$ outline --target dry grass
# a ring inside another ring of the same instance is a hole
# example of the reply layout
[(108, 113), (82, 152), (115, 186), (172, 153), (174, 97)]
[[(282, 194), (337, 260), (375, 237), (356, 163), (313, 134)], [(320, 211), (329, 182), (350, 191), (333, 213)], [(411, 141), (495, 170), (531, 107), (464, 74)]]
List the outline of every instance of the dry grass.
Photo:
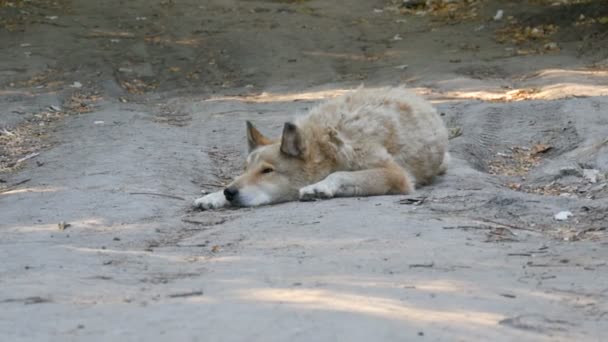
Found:
[(52, 108), (36, 113), (24, 123), (14, 128), (6, 128), (0, 129), (0, 173), (10, 172), (19, 168), (22, 164), (23, 158), (33, 153), (48, 147), (51, 145), (49, 138), (57, 122), (68, 115), (76, 115), (91, 112), (95, 110), (95, 102), (99, 101), (101, 97), (95, 94), (86, 94), (75, 91), (64, 104), (62, 108)]
[(540, 162), (543, 154), (551, 149), (551, 146), (543, 144), (537, 144), (530, 148), (517, 146), (511, 148), (509, 153), (502, 153), (497, 156), (499, 157), (488, 164), (488, 169), (489, 173), (494, 175), (515, 176), (523, 176), (527, 175), (531, 168), (537, 166)]

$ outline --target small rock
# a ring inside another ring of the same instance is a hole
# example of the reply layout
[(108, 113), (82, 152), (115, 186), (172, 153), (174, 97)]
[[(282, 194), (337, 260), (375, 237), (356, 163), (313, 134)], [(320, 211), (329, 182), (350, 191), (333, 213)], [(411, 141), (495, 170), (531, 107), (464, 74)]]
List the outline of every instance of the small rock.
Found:
[(493, 20), (498, 21), (502, 19), (504, 15), (504, 11), (501, 9), (499, 9), (496, 13), (494, 17), (493, 16)]
[(581, 172), (580, 168), (573, 166), (564, 166), (566, 167), (561, 167), (559, 170), (559, 174), (562, 176), (581, 176)]
[(54, 105), (50, 105), (49, 108), (50, 109), (55, 112), (60, 112), (61, 110), (62, 109), (58, 106)]
[(403, 64), (403, 65), (396, 66), (395, 69), (397, 69), (404, 70), (408, 68), (408, 65), (407, 64)]
[(569, 217), (573, 216), (572, 212), (568, 211), (562, 211), (554, 215), (554, 219), (558, 221), (564, 221), (568, 219)]
[(66, 221), (62, 221), (58, 223), (58, 229), (62, 231), (69, 227), (70, 225), (71, 224), (64, 222)]
[(608, 187), (608, 183), (603, 183), (596, 185), (590, 188), (589, 191), (600, 191), (607, 187)]
[(102, 121), (94, 121), (94, 124), (97, 125), (102, 125), (106, 122)]
[(82, 87), (82, 83), (81, 83), (77, 81), (73, 82), (70, 86), (72, 88), (80, 88)]
[(546, 43), (543, 47), (545, 50), (552, 51), (559, 50), (559, 46), (554, 42), (548, 42), (550, 43)]
[(398, 34), (397, 34), (393, 36), (392, 40), (395, 41), (400, 41), (404, 39)]
[(543, 32), (539, 29), (538, 28), (534, 28), (530, 31), (530, 35), (533, 37), (538, 37), (542, 36)]
[(50, 20), (54, 20), (58, 19), (58, 16), (46, 16), (46, 19)]
[(599, 170), (593, 169), (583, 169), (583, 177), (588, 181), (593, 184), (597, 183), (600, 174)]
[(462, 127), (452, 127), (450, 128), (449, 129), (449, 139), (452, 139), (458, 137), (462, 135)]

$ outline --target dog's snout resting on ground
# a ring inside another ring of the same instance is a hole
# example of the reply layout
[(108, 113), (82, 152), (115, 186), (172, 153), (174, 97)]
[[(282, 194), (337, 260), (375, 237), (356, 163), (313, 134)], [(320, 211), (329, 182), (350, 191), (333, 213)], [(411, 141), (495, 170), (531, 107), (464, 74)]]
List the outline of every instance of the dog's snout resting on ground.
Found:
[(412, 192), (416, 185), (428, 184), (435, 176), (446, 172), (449, 157), (447, 129), (435, 110), (428, 102), (403, 88), (383, 88), (379, 89), (360, 89), (347, 95), (324, 102), (294, 123), (285, 123), (280, 140), (273, 140), (268, 138), (247, 121), (247, 137), (249, 152), (246, 162), (246, 171), (223, 190), (201, 197), (195, 201), (195, 206), (204, 209), (210, 209), (228, 206), (254, 206), (287, 201), (325, 199), (335, 197), (405, 194)]

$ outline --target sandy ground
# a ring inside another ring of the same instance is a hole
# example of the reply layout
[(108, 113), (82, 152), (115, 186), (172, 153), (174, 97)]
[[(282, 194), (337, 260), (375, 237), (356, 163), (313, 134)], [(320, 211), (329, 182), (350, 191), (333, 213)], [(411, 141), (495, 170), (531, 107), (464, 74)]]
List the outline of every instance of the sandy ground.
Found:
[[(404, 9), (389, 1), (62, 1), (0, 1), (0, 339), (4, 341), (398, 341), (601, 341), (608, 328), (608, 76), (608, 9), (602, 1), (546, 7), (540, 1), (452, 3), (452, 7)], [(453, 133), (450, 147), (454, 160), (447, 175), (412, 195), (346, 199), (208, 212), (193, 211), (188, 207), (201, 189), (214, 190), (241, 170), (245, 147), (244, 120), (252, 120), (268, 133), (278, 134), (283, 123), (323, 99), (348, 91), (362, 83), (369, 87), (406, 84), (433, 101)], [(567, 210), (573, 215), (560, 222), (553, 216)], [(500, 8), (504, 14), (500, 21), (491, 19)]]

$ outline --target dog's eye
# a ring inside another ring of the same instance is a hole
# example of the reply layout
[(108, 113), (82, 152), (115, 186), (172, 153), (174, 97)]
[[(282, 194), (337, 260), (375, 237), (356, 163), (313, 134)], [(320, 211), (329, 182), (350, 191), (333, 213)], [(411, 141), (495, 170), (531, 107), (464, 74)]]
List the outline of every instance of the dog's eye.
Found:
[(275, 170), (272, 168), (264, 168), (262, 171), (263, 174), (267, 174), (272, 172)]

